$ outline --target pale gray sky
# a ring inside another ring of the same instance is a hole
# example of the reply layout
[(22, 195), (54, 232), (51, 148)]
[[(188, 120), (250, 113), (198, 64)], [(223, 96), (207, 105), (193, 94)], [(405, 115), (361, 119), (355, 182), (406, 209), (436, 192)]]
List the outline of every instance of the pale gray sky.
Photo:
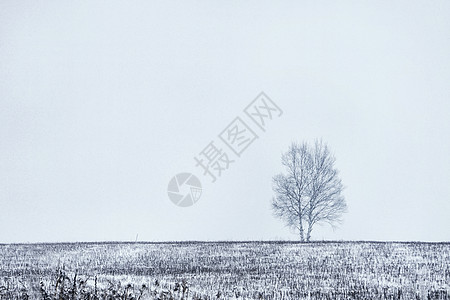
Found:
[[(131, 240), (139, 233), (139, 240), (214, 240), (297, 239), (270, 211), (271, 177), (281, 171), (280, 156), (291, 142), (323, 138), (334, 151), (344, 184), (349, 211), (340, 229), (316, 228), (313, 239), (376, 240), (450, 240), (450, 16), (450, 1), (218, 1), (3, 1), (0, 6), (0, 242)], [(191, 208), (179, 208), (168, 200), (167, 183), (178, 172), (197, 172), (193, 158), (231, 122), (260, 91), (265, 91), (284, 111), (283, 116), (273, 121), (263, 135), (213, 184), (199, 175), (204, 187), (202, 198)]]

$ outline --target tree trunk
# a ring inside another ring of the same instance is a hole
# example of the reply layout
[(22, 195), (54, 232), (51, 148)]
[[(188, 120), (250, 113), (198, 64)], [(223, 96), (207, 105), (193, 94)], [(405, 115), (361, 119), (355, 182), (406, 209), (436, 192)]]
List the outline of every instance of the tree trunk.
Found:
[(299, 226), (300, 236), (301, 242), (304, 242), (305, 241), (304, 234), (304, 230), (301, 217), (299, 219)]
[(308, 226), (306, 240), (306, 242), (310, 242), (311, 234), (313, 226), (313, 225), (309, 223)]

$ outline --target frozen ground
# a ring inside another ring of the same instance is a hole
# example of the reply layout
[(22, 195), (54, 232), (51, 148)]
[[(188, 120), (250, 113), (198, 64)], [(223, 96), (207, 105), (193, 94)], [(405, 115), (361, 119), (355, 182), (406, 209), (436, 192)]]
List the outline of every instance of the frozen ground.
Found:
[(0, 299), (73, 299), (271, 299), (450, 299), (450, 243), (389, 243), (367, 242), (316, 242), (309, 244), (288, 242), (183, 242), (179, 243), (104, 243), (0, 245)]

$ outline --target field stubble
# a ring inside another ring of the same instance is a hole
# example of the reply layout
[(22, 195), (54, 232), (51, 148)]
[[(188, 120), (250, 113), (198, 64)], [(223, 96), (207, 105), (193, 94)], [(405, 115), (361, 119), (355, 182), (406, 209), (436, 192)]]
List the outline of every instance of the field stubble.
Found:
[(0, 299), (450, 299), (450, 243), (389, 243), (367, 242), (317, 242), (306, 244), (291, 242), (181, 242), (177, 243), (81, 243), (59, 244), (22, 244), (0, 245)]

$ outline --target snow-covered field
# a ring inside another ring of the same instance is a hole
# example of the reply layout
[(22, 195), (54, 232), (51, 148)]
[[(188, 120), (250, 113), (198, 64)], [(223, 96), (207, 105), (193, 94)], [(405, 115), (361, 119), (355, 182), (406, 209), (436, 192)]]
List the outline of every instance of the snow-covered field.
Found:
[(450, 243), (388, 243), (366, 242), (316, 242), (308, 244), (289, 242), (183, 242), (179, 243), (104, 243), (0, 245), (0, 299), (450, 299)]

